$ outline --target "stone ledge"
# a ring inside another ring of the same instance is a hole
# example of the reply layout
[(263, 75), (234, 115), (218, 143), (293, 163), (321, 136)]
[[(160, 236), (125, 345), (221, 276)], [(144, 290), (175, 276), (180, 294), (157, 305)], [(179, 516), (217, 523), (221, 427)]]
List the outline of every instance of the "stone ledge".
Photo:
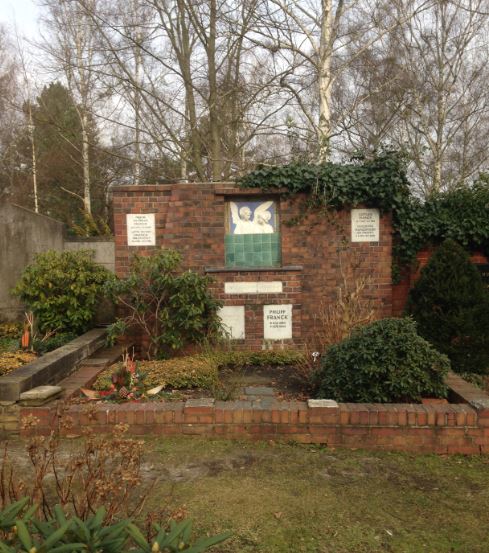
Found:
[(48, 385), (46, 386), (38, 386), (20, 394), (20, 401), (22, 406), (41, 406), (59, 397), (62, 392), (62, 388), (59, 386), (52, 386)]
[(78, 363), (103, 346), (105, 342), (106, 329), (93, 329), (65, 345), (13, 371), (8, 375), (0, 377), (0, 401), (18, 401), (21, 393), (38, 386), (57, 384), (72, 373)]
[(209, 267), (205, 267), (204, 270), (207, 273), (223, 273), (256, 272), (300, 272), (304, 269), (302, 265), (289, 265), (291, 266), (271, 267), (219, 267), (215, 268)]
[(445, 379), (445, 383), (456, 397), (464, 403), (469, 405), (477, 411), (485, 411), (489, 410), (489, 395), (483, 390), (477, 387), (471, 383), (465, 380), (454, 372), (450, 371)]

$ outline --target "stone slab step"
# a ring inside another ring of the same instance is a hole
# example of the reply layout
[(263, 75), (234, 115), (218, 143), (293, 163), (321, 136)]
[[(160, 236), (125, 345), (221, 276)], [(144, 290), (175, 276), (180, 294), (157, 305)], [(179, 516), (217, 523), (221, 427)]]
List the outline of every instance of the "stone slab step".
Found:
[(104, 346), (106, 338), (106, 329), (93, 329), (63, 346), (13, 371), (7, 375), (0, 377), (0, 401), (18, 401), (21, 393), (36, 387), (46, 385), (56, 385), (71, 374), (80, 362)]
[(24, 406), (41, 406), (59, 397), (63, 391), (62, 387), (57, 385), (53, 386), (49, 385), (39, 386), (31, 389), (20, 394), (20, 403)]

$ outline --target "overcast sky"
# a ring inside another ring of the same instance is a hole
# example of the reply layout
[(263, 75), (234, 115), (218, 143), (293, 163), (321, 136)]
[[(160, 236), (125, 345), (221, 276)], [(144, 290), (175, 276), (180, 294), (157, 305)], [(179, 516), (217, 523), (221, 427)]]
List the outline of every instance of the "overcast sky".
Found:
[(20, 35), (24, 35), (28, 38), (35, 38), (37, 31), (37, 20), (39, 9), (33, 0), (0, 0), (0, 23), (5, 24), (13, 31), (15, 25), (16, 25)]

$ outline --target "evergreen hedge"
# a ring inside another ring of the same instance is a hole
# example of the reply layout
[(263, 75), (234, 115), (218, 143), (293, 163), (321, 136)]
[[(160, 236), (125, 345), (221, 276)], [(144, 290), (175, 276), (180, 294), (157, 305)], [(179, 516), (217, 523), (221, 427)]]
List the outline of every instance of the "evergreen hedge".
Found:
[(405, 313), (410, 315), (417, 321), (419, 334), (431, 343), (434, 347), (448, 356), (455, 371), (461, 373), (487, 373), (489, 369), (489, 296), (478, 270), (470, 260), (468, 253), (454, 240), (446, 240), (434, 253), (409, 294)]

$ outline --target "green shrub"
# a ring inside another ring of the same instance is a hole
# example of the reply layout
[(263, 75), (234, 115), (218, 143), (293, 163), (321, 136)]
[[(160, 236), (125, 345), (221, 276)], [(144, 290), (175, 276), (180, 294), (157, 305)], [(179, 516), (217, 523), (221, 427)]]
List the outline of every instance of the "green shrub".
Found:
[(213, 298), (209, 290), (210, 278), (191, 271), (181, 271), (181, 256), (173, 250), (165, 250), (148, 257), (134, 256), (129, 275), (126, 279), (110, 281), (108, 289), (114, 300), (126, 311), (127, 315), (118, 319), (110, 329), (110, 335), (114, 337), (132, 329), (149, 338), (150, 342), (147, 354), (149, 358), (168, 356), (171, 351), (178, 350), (188, 344), (197, 343), (219, 336), (221, 332), (221, 323), (217, 313), (221, 303)]
[(487, 373), (489, 368), (489, 295), (483, 283), (478, 269), (472, 264), (466, 251), (454, 241), (448, 239), (435, 252), (428, 263), (423, 269), (419, 278), (409, 294), (406, 310), (417, 322), (418, 332), (438, 350), (448, 356), (455, 371), (461, 373)]
[(95, 313), (105, 283), (114, 277), (111, 273), (93, 261), (93, 255), (90, 251), (68, 252), (62, 252), (48, 251), (37, 256), (34, 263), (26, 268), (13, 291), (34, 314), (37, 327), (40, 332), (45, 333), (51, 331), (80, 334), (88, 329)]
[(349, 402), (393, 402), (418, 401), (424, 396), (437, 397), (446, 397), (447, 389), (443, 382), (444, 377), (449, 369), (450, 363), (446, 356), (438, 352), (425, 340), (416, 334), (416, 323), (410, 319), (384, 319), (355, 330), (351, 336), (338, 344), (332, 345), (322, 359), (321, 366), (315, 376), (317, 383), (317, 397)]
[(42, 355), (49, 352), (61, 347), (65, 345), (76, 338), (76, 335), (72, 333), (58, 333), (53, 336), (42, 340), (37, 338), (33, 340), (32, 348), (37, 354)]

